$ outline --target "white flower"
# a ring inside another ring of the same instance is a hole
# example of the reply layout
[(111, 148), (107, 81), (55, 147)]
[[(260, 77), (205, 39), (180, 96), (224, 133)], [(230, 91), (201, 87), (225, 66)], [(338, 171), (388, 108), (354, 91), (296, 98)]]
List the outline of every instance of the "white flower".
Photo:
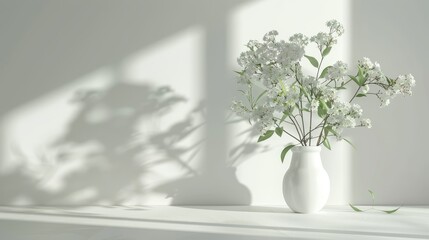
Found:
[(363, 72), (362, 73), (366, 79), (366, 83), (362, 88), (362, 93), (364, 94), (368, 93), (369, 89), (369, 84), (377, 85), (381, 88), (378, 93), (375, 93), (381, 102), (380, 106), (384, 107), (389, 105), (391, 100), (398, 94), (408, 95), (412, 95), (412, 89), (415, 85), (414, 77), (410, 74), (406, 75), (401, 75), (394, 79), (387, 78), (382, 71), (379, 63), (375, 62), (373, 64), (369, 58), (364, 58), (361, 60), (359, 60), (358, 65)]
[(385, 93), (386, 94), (382, 94), (380, 97), (381, 103), (381, 107), (385, 107), (389, 105), (390, 103), (391, 96)]
[(262, 44), (255, 40), (250, 40), (247, 44), (246, 46), (250, 49), (253, 50), (260, 47), (261, 45)]
[(267, 105), (272, 108), (274, 113), (272, 114), (281, 114), (286, 110), (291, 107), (295, 107), (295, 106), (298, 102), (300, 98), (300, 91), (299, 87), (295, 85), (291, 86), (286, 84), (279, 84), (267, 90)]
[(399, 93), (403, 94), (412, 95), (412, 91), (411, 88), (415, 86), (415, 81), (414, 77), (410, 74), (406, 75), (401, 75), (397, 78), (393, 87)]
[(328, 111), (329, 117), (328, 115), (327, 122), (328, 124), (338, 130), (337, 132), (340, 131), (345, 128), (352, 128), (356, 127), (357, 123), (360, 119), (363, 111), (361, 107), (357, 104), (352, 105), (348, 102), (344, 102), (338, 100), (333, 103), (331, 108)]
[(289, 41), (292, 43), (294, 43), (300, 46), (301, 47), (305, 47), (308, 43), (308, 37), (307, 37), (304, 35), (300, 33), (296, 33), (298, 34), (295, 34), (289, 38)]
[(361, 125), (366, 127), (368, 128), (372, 128), (371, 121), (371, 120), (366, 118), (361, 120)]
[(379, 63), (378, 62), (374, 62), (374, 67), (373, 67), (375, 71), (377, 71), (381, 72), (381, 67)]
[(302, 85), (307, 89), (317, 88), (319, 85), (319, 81), (316, 80), (315, 77), (311, 76), (307, 76), (303, 78), (302, 79)]
[[(348, 67), (343, 61), (336, 61), (327, 71), (323, 78), (315, 77), (304, 74), (300, 62), (305, 53), (305, 47), (309, 41), (316, 43), (321, 55), (325, 56), (327, 51), (337, 42), (337, 38), (344, 33), (344, 28), (338, 21), (332, 20), (326, 23), (329, 31), (319, 33), (309, 39), (300, 33), (291, 36), (288, 42), (276, 39), (278, 32), (274, 30), (265, 34), (262, 41), (252, 40), (247, 43), (247, 51), (242, 52), (237, 60), (241, 68), (238, 72), (238, 83), (248, 87), (242, 92), (247, 100), (246, 104), (240, 101), (233, 101), (231, 108), (238, 115), (246, 118), (262, 133), (272, 129), (278, 124), (282, 125), (287, 123), (280, 122), (286, 111), (294, 116), (299, 116), (304, 111), (316, 112), (322, 103), (321, 113), (312, 115), (315, 117), (320, 116), (326, 126), (333, 130), (332, 132), (338, 139), (342, 139), (341, 134), (345, 128), (364, 127), (371, 128), (371, 120), (362, 118), (363, 112), (361, 107), (348, 101), (342, 101), (338, 93), (354, 80), (361, 88), (359, 93), (378, 97), (381, 102), (381, 106), (387, 106), (394, 97), (400, 94), (405, 95), (412, 95), (412, 89), (415, 85), (415, 79), (411, 74), (390, 78), (384, 75), (378, 62), (372, 62), (368, 57), (358, 61), (358, 72), (356, 79), (352, 78), (346, 82)], [(299, 126), (295, 126), (297, 130)]]
[(263, 40), (267, 42), (270, 41), (274, 41), (276, 36), (278, 35), (278, 32), (275, 30), (273, 30), (264, 35)]
[(367, 81), (370, 82), (379, 82), (383, 83), (387, 82), (384, 80), (386, 80), (384, 75), (379, 64), (380, 63), (375, 62), (372, 69), (368, 69), (366, 73), (367, 73), (368, 77)]
[(345, 128), (352, 128), (356, 126), (356, 121), (354, 117), (353, 119), (353, 117), (349, 115), (350, 116), (345, 116), (343, 120), (340, 125), (340, 127)]
[(265, 87), (269, 89), (273, 88), (282, 77), (281, 74), (282, 73), (278, 71), (278, 69), (272, 66), (263, 66), (261, 70), (260, 77), (260, 79)]
[(358, 61), (358, 65), (363, 72), (362, 73), (367, 76), (366, 82), (375, 82), (384, 83), (385, 81), (385, 77), (382, 71), (380, 66), (378, 62), (372, 63), (369, 58), (362, 58), (364, 59)]
[(323, 86), (318, 86), (318, 92), (320, 95), (320, 99), (326, 101), (334, 101), (338, 98), (337, 94), (337, 90), (334, 88), (329, 87), (322, 85)]
[(383, 88), (381, 92), (378, 96), (381, 102), (381, 107), (389, 106), (391, 99), (395, 98), (395, 96), (399, 94), (406, 95), (412, 95), (412, 89), (415, 85), (415, 81), (414, 77), (410, 74), (406, 75), (400, 75), (395, 79), (389, 79), (389, 81), (385, 80), (381, 82), (383, 84)]
[(307, 108), (308, 109), (313, 112), (317, 111), (319, 106), (319, 101), (316, 99), (312, 99), (311, 102), (307, 102), (306, 106)]
[(341, 36), (344, 32), (344, 27), (336, 20), (331, 20), (326, 23), (326, 26), (330, 28), (330, 34), (335, 33), (338, 35), (336, 36)]
[[(278, 33), (274, 30), (264, 35), (264, 42), (259, 42), (255, 40), (252, 40), (248, 42), (247, 46), (250, 50), (241, 53), (239, 58), (237, 60), (238, 64), (243, 68), (238, 79), (238, 83), (251, 85), (254, 82), (259, 82), (268, 89), (274, 87), (278, 82), (286, 79), (294, 74), (292, 70), (292, 65), (299, 61), (304, 56), (304, 47), (295, 42), (276, 41), (275, 37)], [(295, 38), (296, 41), (300, 40), (305, 42), (305, 37), (298, 34)]]
[(373, 82), (382, 83), (386, 83), (386, 80), (384, 75), (378, 62), (372, 63), (369, 58), (364, 57), (363, 59), (358, 61), (358, 66), (362, 69), (363, 73), (367, 75), (367, 78), (366, 82), (370, 82), (375, 83)]
[(277, 61), (283, 65), (288, 65), (294, 62), (298, 61), (303, 57), (305, 52), (303, 47), (295, 43), (288, 43), (280, 42), (279, 44), (280, 50), (279, 52)]
[(287, 88), (286, 88), (283, 96), (281, 101), (287, 106), (285, 107), (292, 107), (296, 105), (300, 98), (300, 90), (298, 86), (294, 85)]
[(363, 86), (362, 86), (361, 90), (363, 94), (367, 94), (368, 93), (370, 88), (368, 84), (367, 84)]
[(311, 37), (310, 40), (311, 42), (315, 42), (318, 46), (319, 49), (321, 49), (325, 47), (327, 47), (331, 45), (331, 43), (337, 43), (332, 41), (334, 41), (334, 39), (329, 34), (322, 32), (320, 32), (316, 35)]
[(329, 29), (329, 33), (320, 32), (316, 35), (311, 37), (310, 40), (311, 42), (315, 42), (317, 45), (320, 51), (329, 47), (337, 43), (337, 38), (343, 34), (344, 32), (344, 28), (339, 22), (335, 20), (331, 20), (326, 23), (326, 24)]
[(358, 65), (362, 68), (366, 70), (368, 70), (374, 68), (374, 65), (369, 58), (365, 57), (363, 59), (358, 61)]
[(239, 116), (245, 118), (249, 118), (250, 116), (250, 110), (247, 109), (242, 102), (243, 101), (235, 101), (235, 99), (232, 103), (231, 108), (231, 110), (237, 114)]
[(268, 130), (274, 125), (273, 114), (273, 108), (270, 107), (265, 105), (261, 105), (263, 106), (256, 106), (251, 113), (251, 119), (255, 124), (257, 128), (261, 133), (265, 133)]
[(337, 61), (332, 67), (328, 68), (327, 74), (324, 78), (331, 79), (338, 81), (343, 80), (344, 78), (347, 74), (348, 67), (347, 64), (341, 61)]

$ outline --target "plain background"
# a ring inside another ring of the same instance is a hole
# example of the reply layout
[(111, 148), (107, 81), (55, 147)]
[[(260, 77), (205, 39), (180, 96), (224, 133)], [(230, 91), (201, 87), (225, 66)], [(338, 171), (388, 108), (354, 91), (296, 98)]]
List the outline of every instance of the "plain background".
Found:
[[(331, 178), (331, 196), (328, 204), (371, 203), (367, 188), (376, 192), (376, 204), (429, 204), (429, 166), (425, 146), (429, 130), (426, 123), (428, 96), (424, 91), (429, 87), (426, 79), (429, 33), (427, 29), (429, 1), (354, 0), (302, 1), (195, 1), (152, 0), (136, 1), (1, 1), (0, 6), (0, 204), (5, 205), (155, 204), (221, 204), (283, 205), (281, 182), (290, 160), (281, 165), (279, 154), (287, 139), (274, 139), (264, 144), (256, 144), (257, 135), (246, 122), (239, 121), (227, 110), (236, 91), (233, 70), (238, 69), (235, 60), (249, 39), (261, 39), (266, 32), (276, 28), (284, 40), (297, 31), (310, 36), (324, 30), (324, 22), (335, 18), (344, 24), (346, 32), (327, 60), (333, 62), (340, 59), (352, 66), (363, 56), (381, 63), (383, 71), (390, 76), (412, 73), (418, 84), (412, 97), (394, 99), (389, 107), (380, 109), (376, 100), (364, 99), (361, 103), (365, 113), (373, 122), (373, 128), (346, 131), (358, 150), (343, 143), (336, 143), (333, 151), (323, 151), (323, 162)], [(315, 56), (315, 49), (307, 51)]]

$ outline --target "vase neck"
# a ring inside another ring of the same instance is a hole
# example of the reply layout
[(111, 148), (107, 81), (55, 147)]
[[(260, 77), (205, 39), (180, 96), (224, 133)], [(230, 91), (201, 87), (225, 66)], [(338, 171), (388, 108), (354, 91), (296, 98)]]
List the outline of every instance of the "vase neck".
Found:
[(318, 149), (304, 149), (300, 148), (302, 149), (296, 149), (299, 151), (293, 151), (293, 153), (291, 163), (291, 167), (323, 167), (322, 164), (320, 154), (320, 148)]

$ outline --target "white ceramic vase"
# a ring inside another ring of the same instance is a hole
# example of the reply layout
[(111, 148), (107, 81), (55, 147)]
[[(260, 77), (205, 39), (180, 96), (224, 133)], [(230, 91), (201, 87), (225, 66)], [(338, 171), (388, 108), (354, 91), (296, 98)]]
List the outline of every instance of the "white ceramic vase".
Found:
[(330, 191), (330, 182), (328, 174), (323, 167), (320, 155), (321, 150), (321, 146), (297, 146), (292, 149), (292, 157), (290, 166), (284, 177), (283, 184), (283, 192), (284, 198), (287, 204), (294, 212), (303, 213), (314, 213), (320, 211), (325, 205), (328, 199)]

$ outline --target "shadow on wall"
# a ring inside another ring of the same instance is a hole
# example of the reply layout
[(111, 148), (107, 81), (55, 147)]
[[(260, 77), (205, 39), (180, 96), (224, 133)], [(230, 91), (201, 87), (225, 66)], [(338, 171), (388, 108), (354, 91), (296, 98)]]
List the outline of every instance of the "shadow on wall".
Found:
[[(167, 86), (155, 87), (148, 84), (141, 85), (117, 81), (106, 90), (84, 90), (76, 93), (71, 104), (78, 105), (79, 109), (75, 116), (70, 122), (64, 135), (54, 141), (47, 149), (47, 156), (40, 156), (38, 168), (30, 170), (26, 165), (26, 154), (18, 148), (13, 149), (16, 160), (23, 163), (13, 171), (0, 176), (0, 202), (9, 204), (21, 200), (25, 204), (99, 204), (106, 205), (139, 204), (145, 203), (147, 197), (153, 192), (164, 194), (166, 198), (171, 198), (172, 205), (193, 204), (213, 204), (221, 202), (229, 204), (250, 204), (251, 198), (249, 190), (239, 182), (235, 174), (235, 170), (243, 156), (252, 154), (260, 149), (253, 143), (255, 132), (250, 128), (239, 134), (248, 134), (248, 140), (231, 150), (231, 160), (220, 159), (216, 163), (208, 164), (208, 158), (201, 154), (209, 136), (200, 133), (205, 129), (206, 108), (204, 100), (188, 113), (182, 113), (186, 118), (175, 121), (166, 128), (150, 129), (154, 125), (144, 126), (152, 121), (162, 121), (163, 117), (181, 104), (186, 104), (187, 99), (177, 94)], [(161, 185), (145, 184), (147, 178), (164, 168), (167, 175), (178, 176), (174, 178), (160, 179)], [(237, 124), (242, 120), (233, 120), (226, 124)], [(211, 169), (205, 172), (205, 165), (211, 165)]]
[[(174, 93), (167, 87), (157, 87), (149, 84), (134, 85), (118, 81), (105, 91), (90, 90), (77, 93), (73, 103), (79, 108), (78, 112), (70, 121), (65, 134), (46, 147), (48, 154), (38, 154), (37, 166), (26, 166), (27, 150), (17, 147), (12, 150), (17, 160), (24, 159), (19, 167), (0, 176), (0, 204), (12, 204), (18, 202), (33, 204), (102, 204), (142, 203), (149, 194), (160, 193), (172, 198), (171, 204), (250, 204), (251, 198), (249, 190), (237, 180), (235, 170), (242, 156), (260, 150), (252, 145), (242, 144), (231, 152), (232, 160), (227, 157), (225, 122), (224, 114), (228, 99), (224, 92), (231, 80), (228, 74), (230, 70), (225, 63), (227, 58), (227, 18), (230, 10), (245, 1), (156, 1), (127, 2), (103, 1), (82, 4), (78, 2), (48, 2), (35, 6), (12, 2), (5, 4), (0, 15), (14, 22), (10, 33), (0, 47), (7, 47), (7, 59), (0, 59), (1, 69), (0, 78), (5, 80), (1, 93), (0, 110), (2, 117), (18, 107), (58, 89), (93, 70), (108, 66), (120, 66), (123, 61), (133, 54), (191, 26), (201, 26), (205, 33), (205, 73), (202, 80), (206, 83), (207, 100), (193, 110), (182, 114), (188, 116), (158, 131), (147, 130), (143, 133), (136, 128), (140, 120), (159, 114), (184, 103), (185, 99)], [(163, 185), (157, 185), (151, 181), (155, 167), (162, 173)], [(204, 130), (205, 137), (188, 144), (192, 135)], [(202, 117), (204, 122), (195, 123), (193, 119)], [(162, 168), (167, 163), (178, 167)]]
[[(224, 159), (211, 159), (209, 155), (205, 160), (214, 162), (207, 164), (210, 168), (203, 167), (202, 174), (196, 174), (187, 178), (180, 179), (174, 182), (167, 183), (155, 189), (158, 191), (168, 193), (168, 197), (172, 197), (171, 205), (249, 205), (251, 202), (251, 195), (249, 189), (238, 181), (236, 174), (237, 167), (249, 156), (262, 152), (267, 151), (267, 148), (257, 144), (255, 140), (259, 134), (254, 128), (250, 127), (240, 132), (236, 137), (246, 135), (245, 140), (232, 148), (229, 152), (226, 163)], [(235, 118), (231, 115), (225, 120), (227, 125), (241, 124), (244, 120)], [(206, 147), (210, 147), (208, 144)]]

